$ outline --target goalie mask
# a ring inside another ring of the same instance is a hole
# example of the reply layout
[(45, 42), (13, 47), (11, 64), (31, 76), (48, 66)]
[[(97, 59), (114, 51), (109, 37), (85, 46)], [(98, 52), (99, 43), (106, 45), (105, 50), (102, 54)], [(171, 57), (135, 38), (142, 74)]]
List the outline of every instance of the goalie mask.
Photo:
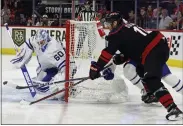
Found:
[(44, 51), (49, 41), (51, 41), (51, 37), (49, 35), (47, 30), (39, 29), (41, 30), (38, 30), (36, 31), (35, 40), (39, 46), (40, 50), (41, 48), (43, 52)]

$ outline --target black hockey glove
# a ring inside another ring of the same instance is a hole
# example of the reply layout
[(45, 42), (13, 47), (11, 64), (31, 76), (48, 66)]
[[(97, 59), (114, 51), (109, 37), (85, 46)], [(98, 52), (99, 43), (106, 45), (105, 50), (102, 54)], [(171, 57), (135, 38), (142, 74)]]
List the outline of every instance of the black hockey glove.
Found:
[(155, 94), (150, 93), (146, 93), (148, 94), (142, 95), (141, 100), (145, 103), (149, 104), (150, 103), (157, 103), (158, 101), (158, 99), (153, 95)]
[(123, 54), (115, 54), (113, 58), (113, 60), (114, 64), (118, 65), (122, 64), (127, 60), (124, 56)]
[(98, 67), (96, 62), (92, 61), (91, 63), (89, 75), (90, 79), (93, 80), (100, 77), (101, 76), (100, 72), (100, 68)]

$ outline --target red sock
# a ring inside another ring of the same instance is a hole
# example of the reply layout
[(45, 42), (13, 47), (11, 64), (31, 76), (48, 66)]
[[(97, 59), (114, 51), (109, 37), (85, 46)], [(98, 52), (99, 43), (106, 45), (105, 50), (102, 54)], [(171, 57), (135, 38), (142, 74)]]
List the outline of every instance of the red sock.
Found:
[(163, 95), (159, 98), (159, 102), (166, 108), (167, 108), (173, 103), (174, 103), (173, 99), (170, 93), (169, 92), (167, 93), (164, 95)]
[(143, 83), (144, 88), (146, 92), (150, 92), (149, 91), (147, 86), (148, 85)]

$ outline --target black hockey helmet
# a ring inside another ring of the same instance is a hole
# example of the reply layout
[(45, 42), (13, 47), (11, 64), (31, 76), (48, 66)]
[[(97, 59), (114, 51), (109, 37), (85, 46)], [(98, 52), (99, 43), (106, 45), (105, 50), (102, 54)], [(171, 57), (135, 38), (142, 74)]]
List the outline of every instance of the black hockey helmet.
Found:
[(122, 17), (120, 13), (118, 12), (112, 12), (108, 14), (107, 13), (105, 20), (105, 22), (109, 23), (113, 23), (114, 21), (118, 21), (118, 23), (122, 21)]

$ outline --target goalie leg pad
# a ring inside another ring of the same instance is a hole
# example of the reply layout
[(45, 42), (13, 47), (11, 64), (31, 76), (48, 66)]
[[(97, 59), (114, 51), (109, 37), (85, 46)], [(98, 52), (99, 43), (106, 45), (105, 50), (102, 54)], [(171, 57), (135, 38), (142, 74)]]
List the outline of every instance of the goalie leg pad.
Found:
[[(51, 94), (63, 89), (64, 87), (65, 89), (65, 83), (60, 83), (56, 84), (50, 85), (50, 89), (49, 87), (50, 91), (49, 89), (50, 94)], [(52, 82), (57, 81), (64, 80), (65, 78), (65, 74), (63, 74), (59, 72), (60, 73), (58, 73), (53, 77), (51, 81), (54, 81)], [(53, 99), (57, 99), (62, 100), (64, 98), (65, 92), (62, 92), (58, 94), (53, 97)]]
[[(55, 72), (50, 72), (50, 73), (47, 70), (47, 72), (41, 71), (40, 72), (37, 77), (32, 79), (33, 84), (35, 84), (36, 85), (41, 83), (42, 85), (45, 81), (45, 83), (50, 82), (58, 81), (60, 80), (64, 80), (65, 78), (64, 74), (60, 73), (61, 72), (57, 73), (56, 70)], [(44, 86), (36, 88), (36, 89), (38, 92), (38, 93), (42, 94), (46, 93), (47, 94), (51, 94), (56, 92), (64, 88), (64, 82), (62, 85), (62, 83), (60, 84), (53, 84), (49, 86)], [(52, 99), (62, 99), (64, 95), (64, 92), (63, 92), (61, 93), (60, 93), (54, 96)], [(50, 81), (46, 81), (44, 80), (49, 80), (51, 77), (51, 80)], [(49, 71), (55, 70), (53, 68), (52, 70)], [(57, 74), (55, 75), (56, 72)], [(49, 73), (48, 75), (47, 73)]]
[(46, 75), (43, 79), (42, 81), (47, 82), (48, 82), (58, 73), (58, 69), (56, 68), (50, 68), (45, 70), (46, 74)]
[[(54, 76), (58, 73), (58, 70), (55, 68), (49, 68), (51, 69), (47, 69), (44, 71), (40, 71), (38, 75), (34, 80), (33, 78), (33, 84), (37, 84), (38, 82), (36, 81), (46, 82), (50, 82)], [(40, 92), (43, 92), (44, 93), (48, 91), (49, 90), (49, 86), (43, 86), (35, 88)]]

